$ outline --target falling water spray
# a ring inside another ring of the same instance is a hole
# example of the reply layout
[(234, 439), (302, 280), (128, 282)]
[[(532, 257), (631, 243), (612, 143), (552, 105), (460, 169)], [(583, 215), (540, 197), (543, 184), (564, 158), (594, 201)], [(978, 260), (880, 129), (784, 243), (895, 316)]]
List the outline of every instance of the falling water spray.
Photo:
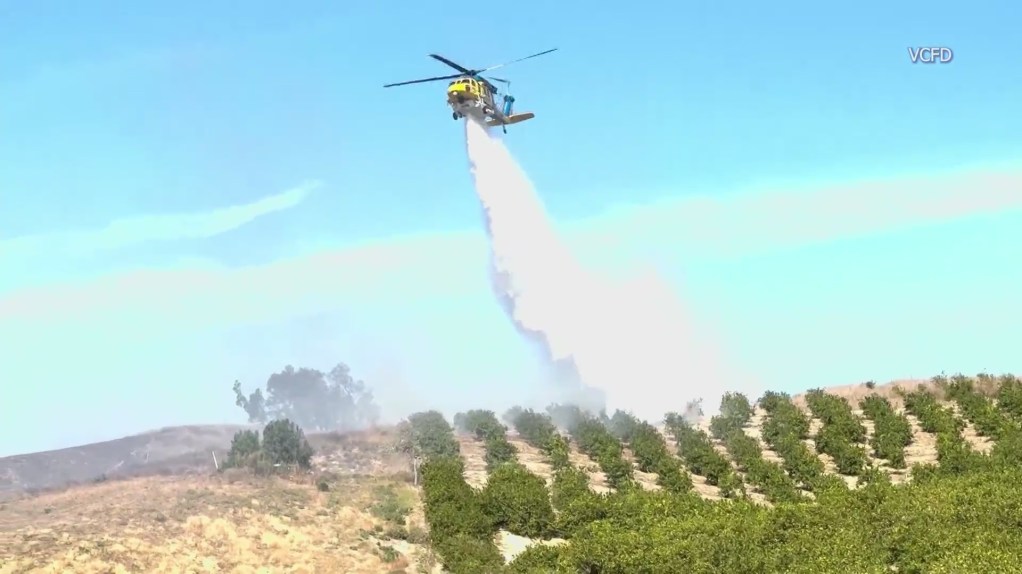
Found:
[(696, 340), (684, 327), (688, 324), (672, 292), (653, 274), (642, 275), (620, 283), (584, 269), (557, 234), (532, 184), (500, 140), (493, 138), (483, 125), (469, 119), (465, 121), (467, 153), (490, 242), (490, 281), (498, 301), (521, 334), (538, 345), (555, 371), (563, 399), (589, 408), (628, 409), (641, 416), (658, 418), (667, 410), (681, 410), (685, 400), (704, 395), (706, 380), (684, 380), (685, 375), (706, 376), (697, 363), (706, 359)]

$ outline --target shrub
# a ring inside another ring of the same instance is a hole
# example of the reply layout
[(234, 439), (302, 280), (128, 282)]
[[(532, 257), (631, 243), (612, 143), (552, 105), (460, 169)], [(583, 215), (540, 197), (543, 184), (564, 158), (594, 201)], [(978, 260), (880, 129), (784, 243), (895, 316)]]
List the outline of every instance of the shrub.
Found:
[(826, 393), (820, 389), (813, 389), (806, 393), (806, 401), (814, 416), (822, 421), (822, 425), (815, 438), (817, 451), (831, 455), (839, 473), (847, 475), (860, 475), (868, 466), (867, 454), (859, 444), (865, 441), (866, 429), (852, 411), (847, 399)]
[(385, 485), (374, 488), (374, 501), (369, 508), (370, 513), (375, 517), (395, 525), (404, 525), (407, 517), (413, 509), (414, 501), (409, 499), (406, 492), (404, 497), (394, 485)]
[(517, 408), (510, 410), (507, 416), (516, 415), (511, 422), (517, 432), (527, 444), (543, 451), (548, 458), (551, 465), (556, 469), (569, 465), (569, 446), (565, 438), (560, 435), (549, 416), (529, 410), (524, 410)]
[(780, 456), (783, 462), (782, 467), (795, 482), (803, 488), (813, 490), (813, 486), (824, 470), (823, 462), (801, 441), (807, 437), (810, 426), (809, 419), (791, 400), (789, 396), (782, 393), (768, 392), (759, 400), (760, 404), (767, 414), (762, 431), (764, 441)]
[(496, 468), (490, 475), (482, 495), (483, 506), (489, 516), (493, 519), (495, 528), (504, 529), (514, 534), (530, 538), (541, 538), (548, 535), (554, 520), (554, 513), (544, 480), (532, 473), (523, 466), (515, 463), (506, 463)]
[(657, 484), (672, 492), (680, 493), (690, 491), (693, 486), (691, 478), (676, 458), (671, 455), (663, 436), (650, 424), (622, 411), (616, 411), (610, 420), (609, 427), (612, 434), (628, 444), (635, 458), (640, 471), (657, 474)]
[(563, 547), (551, 545), (533, 544), (512, 560), (505, 569), (506, 574), (549, 574), (556, 571)]
[(632, 481), (633, 475), (631, 464), (623, 458), (623, 453), (620, 441), (612, 435), (602, 421), (590, 416), (580, 415), (570, 431), (573, 439), (577, 442), (581, 451), (595, 460), (607, 478), (608, 484), (613, 488), (621, 488)]
[(1022, 381), (1013, 375), (1002, 375), (999, 379), (998, 389), (996, 395), (998, 408), (1013, 418), (1017, 421), (1022, 421)]
[(551, 437), (557, 434), (557, 430), (555, 426), (548, 416), (536, 412), (530, 409), (521, 411), (513, 422), (513, 425), (517, 433), (529, 444), (537, 448), (541, 448), (547, 444)]
[(1022, 470), (992, 468), (962, 476), (936, 477), (925, 482), (899, 488), (876, 480), (858, 490), (848, 490), (839, 477), (829, 476), (819, 484), (820, 495), (815, 504), (781, 505), (768, 510), (745, 502), (708, 503), (685, 496), (638, 492), (609, 495), (604, 502), (603, 517), (576, 529), (569, 544), (560, 549), (556, 571), (610, 574), (638, 572), (669, 572), (739, 574), (751, 572), (787, 572), (805, 574), (828, 572), (1016, 572), (1012, 556), (1022, 550), (1022, 535), (1017, 526), (1022, 507)]
[(921, 428), (926, 432), (934, 434), (941, 434), (958, 435), (965, 427), (964, 422), (957, 418), (953, 411), (940, 405), (932, 394), (921, 385), (914, 392), (906, 393), (905, 398), (905, 407), (908, 412), (919, 419)]
[(426, 519), (429, 524), (431, 541), (437, 543), (457, 535), (461, 534), (482, 540), (491, 539), (494, 532), (491, 520), (484, 511), (479, 495), (465, 481), (463, 475), (464, 465), (460, 458), (448, 457), (435, 457), (422, 464), (424, 510)]
[(793, 479), (786, 474), (781, 466), (773, 462), (769, 462), (762, 458), (762, 452), (758, 441), (739, 429), (731, 431), (724, 440), (725, 447), (740, 470), (745, 471), (747, 480), (766, 496), (769, 501), (774, 503), (799, 501), (803, 499)]
[(250, 468), (258, 474), (272, 473), (276, 465), (295, 465), (306, 470), (311, 467), (311, 458), (314, 452), (305, 437), (301, 428), (288, 419), (280, 419), (269, 422), (263, 429), (262, 442), (257, 431), (249, 430), (238, 431), (233, 437), (231, 447), (223, 468)]
[(971, 422), (980, 436), (986, 436), (995, 440), (1000, 438), (1001, 434), (1010, 428), (1018, 428), (1017, 421), (1013, 421), (988, 398), (976, 390), (973, 380), (961, 375), (957, 375), (944, 385), (945, 393), (957, 403), (966, 419)]
[(231, 445), (225, 465), (226, 468), (244, 466), (244, 462), (251, 456), (260, 451), (260, 442), (258, 432), (253, 430), (243, 430), (235, 433)]
[[(559, 428), (571, 434), (574, 434), (574, 429), (576, 425), (585, 419), (591, 418), (595, 418), (576, 405), (566, 404), (564, 405), (555, 403), (547, 406), (546, 411), (549, 416), (551, 421)], [(602, 423), (606, 421), (599, 421)]]
[(485, 446), (485, 453), (484, 457), (487, 470), (491, 472), (501, 464), (515, 461), (517, 454), (517, 449), (502, 435), (500, 436), (492, 436), (486, 439)]
[(507, 424), (513, 427), (515, 424), (515, 422), (518, 418), (525, 410), (520, 406), (514, 406), (509, 409), (501, 416), (501, 420)]
[(560, 511), (555, 520), (555, 531), (561, 537), (569, 539), (582, 529), (592, 523), (606, 518), (609, 511), (607, 503), (608, 495), (596, 493), (586, 488), (586, 491), (575, 498), (569, 500), (566, 505), (559, 509)]
[(504, 568), (504, 562), (503, 557), (493, 540), (484, 540), (464, 534), (456, 534), (434, 543), (434, 549), (440, 557), (445, 570), (451, 574), (496, 574), (502, 572)]
[(865, 415), (874, 422), (874, 433), (871, 442), (875, 456), (889, 461), (890, 465), (895, 468), (904, 468), (906, 463), (904, 448), (910, 444), (912, 440), (911, 426), (906, 416), (897, 414), (887, 399), (874, 394), (866, 397), (860, 403)]
[(555, 471), (551, 488), (551, 500), (553, 507), (559, 510), (564, 510), (573, 501), (591, 492), (589, 488), (589, 475), (582, 470), (572, 466), (567, 466)]
[(454, 416), (454, 426), (464, 432), (474, 435), (477, 439), (486, 440), (497, 436), (506, 437), (506, 428), (498, 421), (494, 412), (487, 410), (471, 410), (464, 413), (459, 413)]
[(311, 458), (314, 452), (307, 440), (302, 429), (293, 422), (287, 419), (280, 419), (269, 422), (263, 430), (263, 440), (262, 449), (271, 463), (276, 464), (289, 465), (294, 464), (301, 468), (307, 469), (311, 467)]
[(678, 453), (693, 473), (706, 477), (708, 483), (719, 487), (723, 496), (730, 497), (738, 495), (742, 492), (742, 485), (740, 477), (735, 473), (729, 461), (715, 449), (710, 439), (706, 433), (691, 426), (681, 415), (671, 412), (664, 417), (667, 429), (674, 437), (677, 443)]
[(631, 413), (619, 410), (616, 410), (610, 418), (606, 425), (611, 434), (616, 438), (624, 442), (628, 442), (631, 438), (631, 436), (640, 421)]
[(408, 417), (408, 430), (411, 434), (410, 440), (419, 454), (426, 459), (437, 457), (459, 456), (460, 452), (460, 447), (453, 433), (453, 429), (440, 412), (432, 410), (413, 414)]
[(720, 414), (711, 418), (710, 423), (710, 430), (712, 435), (722, 441), (730, 432), (741, 429), (748, 424), (753, 413), (752, 407), (747, 397), (739, 393), (727, 392), (722, 398), (720, 406)]
[(556, 469), (564, 468), (570, 464), (570, 447), (567, 439), (559, 434), (553, 434), (541, 448), (548, 458), (552, 467)]

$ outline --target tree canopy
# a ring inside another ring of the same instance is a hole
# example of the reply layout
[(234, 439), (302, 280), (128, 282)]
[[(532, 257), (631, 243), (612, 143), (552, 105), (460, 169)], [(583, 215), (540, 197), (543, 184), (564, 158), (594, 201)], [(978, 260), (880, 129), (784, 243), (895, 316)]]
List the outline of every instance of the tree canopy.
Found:
[(338, 430), (347, 431), (375, 425), (379, 418), (379, 408), (376, 404), (372, 392), (363, 381), (354, 379), (349, 368), (345, 363), (339, 363), (328, 372), (307, 368), (298, 368), (288, 365), (282, 370), (269, 376), (265, 386), (266, 394), (259, 387), (245, 397), (239, 381), (235, 381), (233, 388), (238, 406), (245, 410), (250, 422), (264, 423), (270, 420), (289, 419), (304, 428), (314, 431)]

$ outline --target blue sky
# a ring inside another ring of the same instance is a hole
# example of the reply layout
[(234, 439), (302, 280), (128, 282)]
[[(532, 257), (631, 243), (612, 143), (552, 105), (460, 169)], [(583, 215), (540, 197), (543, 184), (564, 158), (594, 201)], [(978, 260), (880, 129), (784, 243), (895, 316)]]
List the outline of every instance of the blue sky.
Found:
[[(618, 4), (518, 2), (500, 16), (438, 3), (333, 5), (325, 2), (247, 2), (243, 11), (224, 3), (0, 2), (0, 275), (0, 378), (18, 433), (0, 433), (0, 455), (63, 446), (172, 424), (239, 420), (229, 390), (236, 377), (251, 387), (288, 362), (325, 368), (342, 359), (376, 389), (391, 414), (422, 407), (462, 408), (524, 396), (537, 384), (532, 358), (492, 300), (485, 276), (486, 245), (466, 163), (462, 131), (444, 107), (442, 83), (382, 90), (382, 84), (447, 73), (425, 55), (436, 51), (470, 67), (490, 65), (555, 46), (559, 52), (507, 68), (519, 109), (534, 111), (538, 118), (511, 129), (506, 141), (536, 185), (568, 243), (590, 265), (616, 269), (636, 259), (658, 263), (721, 355), (747, 373), (749, 392), (933, 374), (940, 371), (1022, 371), (1017, 350), (1007, 348), (1022, 314), (1016, 298), (1022, 227), (1022, 76), (1012, 40), (1022, 9), (1014, 2), (831, 5), (803, 2), (687, 5), (649, 2)], [(956, 52), (951, 65), (911, 65), (908, 46), (947, 45)]]

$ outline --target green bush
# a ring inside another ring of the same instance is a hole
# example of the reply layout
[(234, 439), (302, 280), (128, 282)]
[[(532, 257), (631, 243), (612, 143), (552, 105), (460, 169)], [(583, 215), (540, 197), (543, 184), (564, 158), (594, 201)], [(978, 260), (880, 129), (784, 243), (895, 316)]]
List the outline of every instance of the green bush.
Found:
[(541, 538), (549, 536), (554, 520), (554, 514), (547, 488), (544, 480), (517, 463), (507, 463), (499, 466), (491, 473), (482, 494), (483, 507), (494, 522), (495, 528), (506, 530), (514, 534), (530, 538)]
[(541, 449), (547, 457), (551, 465), (555, 469), (564, 468), (570, 464), (570, 447), (567, 439), (558, 433), (550, 436), (547, 442), (542, 445)]
[(460, 458), (448, 457), (435, 457), (426, 461), (422, 466), (424, 510), (427, 521), (430, 527), (430, 537), (432, 542), (436, 543), (457, 535), (462, 534), (482, 540), (492, 539), (494, 532), (492, 520), (485, 512), (480, 495), (466, 483), (463, 476), (464, 464)]
[(618, 410), (610, 419), (609, 429), (613, 435), (627, 443), (635, 458), (639, 471), (657, 474), (657, 484), (666, 489), (678, 493), (689, 491), (693, 486), (691, 477), (676, 458), (670, 454), (665, 439), (657, 429), (647, 422), (639, 420), (630, 414)]
[(904, 448), (912, 442), (911, 426), (906, 416), (897, 414), (888, 400), (878, 395), (873, 394), (866, 397), (860, 403), (864, 415), (874, 422), (874, 433), (871, 442), (875, 456), (882, 459), (886, 459), (893, 468), (904, 468), (906, 464)]
[(794, 480), (786, 474), (781, 466), (776, 463), (767, 461), (762, 458), (762, 451), (757, 440), (748, 436), (743, 430), (739, 429), (730, 432), (724, 440), (725, 447), (739, 469), (746, 473), (746, 480), (764, 494), (769, 501), (774, 503), (799, 501), (803, 499)]
[(809, 419), (791, 400), (787, 394), (772, 392), (767, 392), (759, 401), (762, 408), (767, 412), (762, 431), (764, 441), (780, 456), (783, 462), (782, 467), (797, 484), (808, 490), (813, 490), (815, 484), (824, 471), (823, 462), (802, 440), (808, 438), (810, 423)]
[(866, 436), (866, 429), (855, 415), (846, 399), (826, 393), (820, 389), (813, 389), (806, 393), (806, 401), (814, 417), (818, 418), (823, 423), (815, 438), (817, 451), (831, 455), (839, 473), (847, 475), (860, 475), (868, 468), (867, 454), (859, 443), (864, 443)]
[(375, 517), (395, 525), (405, 526), (407, 516), (411, 513), (413, 506), (413, 501), (408, 500), (408, 496), (403, 496), (394, 485), (385, 485), (374, 488), (374, 501), (369, 508), (370, 513)]
[(293, 422), (287, 419), (280, 419), (269, 422), (265, 427), (263, 433), (262, 450), (272, 464), (295, 465), (308, 470), (311, 466), (311, 458), (314, 452), (307, 440), (302, 429)]
[(261, 442), (258, 431), (248, 430), (238, 431), (233, 437), (231, 447), (223, 468), (250, 468), (258, 474), (272, 473), (277, 465), (285, 466), (296, 465), (307, 470), (311, 465), (311, 458), (314, 452), (300, 427), (288, 419), (280, 419), (269, 422), (264, 428)]
[[(937, 437), (937, 456), (938, 466), (932, 469), (928, 468), (913, 469), (913, 476), (964, 474), (985, 467), (990, 458), (972, 450), (961, 435), (966, 424), (949, 408), (941, 406), (931, 392), (920, 384), (916, 391), (904, 394), (906, 411), (919, 419), (920, 425), (925, 432), (934, 433)], [(946, 386), (946, 380), (935, 378), (935, 382), (940, 386)]]
[(732, 497), (740, 495), (743, 491), (741, 480), (732, 467), (730, 461), (718, 452), (706, 433), (691, 426), (681, 415), (671, 412), (664, 417), (667, 430), (676, 440), (679, 455), (692, 473), (706, 477), (707, 483), (719, 487), (723, 496)]
[[(550, 419), (558, 428), (567, 432), (574, 435), (575, 426), (584, 420), (598, 417), (594, 417), (576, 405), (568, 404), (558, 404), (554, 403), (546, 407), (546, 412)], [(601, 423), (607, 422), (600, 419)]]
[(613, 436), (601, 420), (587, 415), (579, 415), (573, 421), (573, 425), (569, 432), (578, 445), (580, 450), (595, 461), (606, 476), (608, 484), (613, 488), (621, 488), (632, 482), (633, 476), (632, 465), (623, 458), (623, 451), (620, 441)]
[[(768, 508), (743, 499), (709, 502), (681, 489), (650, 492), (627, 486), (605, 495), (590, 491), (587, 474), (565, 462), (555, 470), (548, 500), (543, 481), (516, 463), (496, 465), (483, 492), (470, 488), (463, 479), (464, 464), (456, 457), (433, 458), (423, 465), (423, 496), (431, 543), (451, 573), (598, 573), (602, 574), (749, 573), (954, 573), (1021, 572), (1017, 559), (1022, 552), (1022, 434), (1010, 411), (998, 405), (998, 415), (989, 415), (989, 399), (976, 388), (990, 383), (972, 384), (955, 378), (942, 382), (944, 392), (967, 413), (1003, 417), (997, 428), (999, 439), (989, 456), (974, 452), (961, 437), (961, 420), (923, 389), (904, 394), (906, 409), (937, 434), (938, 465), (914, 465), (911, 483), (894, 486), (885, 473), (865, 465), (858, 468), (859, 486), (852, 490), (840, 476), (826, 474), (802, 455), (809, 422), (785, 394), (769, 393), (759, 402), (768, 413), (763, 437), (784, 459), (783, 466), (763, 460), (760, 444), (741, 429), (742, 407), (720, 417), (717, 431), (728, 431), (720, 440), (739, 469), (774, 505)], [(620, 459), (622, 441), (628, 443), (640, 467), (658, 472), (671, 468), (662, 436), (657, 441), (655, 428), (625, 412), (610, 417), (583, 415), (570, 426), (576, 440), (598, 461)], [(846, 404), (818, 396), (812, 399), (826, 424), (816, 439), (830, 450), (859, 449), (857, 421), (846, 416)], [(896, 415), (887, 401), (867, 396), (862, 408), (878, 429), (870, 446), (880, 453), (904, 448), (906, 418)], [(498, 527), (531, 537), (558, 536), (569, 542), (556, 548), (533, 546), (504, 567), (492, 535)], [(549, 416), (521, 411), (513, 423), (530, 431), (531, 440), (549, 451), (565, 447)], [(704, 453), (710, 437), (674, 418), (668, 426), (684, 436), (689, 452)], [(799, 484), (816, 494), (813, 502), (798, 491)], [(1000, 393), (1005, 383), (1002, 377), (988, 392)]]
[(244, 466), (244, 462), (252, 456), (260, 451), (260, 441), (258, 432), (253, 430), (243, 430), (235, 433), (231, 445), (224, 467), (239, 467)]
[(1022, 381), (1013, 375), (1002, 375), (999, 379), (998, 389), (996, 394), (997, 406), (1016, 421), (1022, 421)]
[(542, 448), (549, 441), (551, 437), (557, 435), (557, 428), (550, 419), (549, 416), (527, 409), (518, 412), (518, 416), (514, 419), (512, 424), (519, 435), (529, 444), (537, 448)]
[(977, 391), (973, 380), (958, 374), (944, 384), (944, 392), (957, 403), (965, 418), (973, 424), (977, 434), (998, 440), (1003, 432), (1018, 428), (1018, 421), (1013, 420), (987, 397)]
[(440, 557), (443, 567), (451, 574), (497, 574), (504, 572), (504, 562), (503, 557), (493, 540), (484, 540), (464, 534), (457, 534), (433, 543), (433, 548)]
[(914, 392), (906, 393), (905, 398), (905, 407), (908, 412), (919, 419), (922, 430), (932, 434), (960, 435), (965, 426), (964, 422), (956, 416), (953, 411), (940, 405), (932, 394), (921, 385)]
[(710, 418), (710, 430), (712, 435), (720, 441), (733, 431), (740, 430), (750, 422), (753, 412), (753, 408), (747, 397), (740, 393), (727, 392), (722, 398), (720, 406), (720, 414)]
[(562, 551), (562, 547), (542, 544), (533, 544), (513, 559), (507, 566), (505, 570), (506, 574), (550, 574), (557, 571), (559, 561)]
[(506, 429), (498, 420), (494, 412), (487, 410), (471, 410), (464, 413), (459, 413), (454, 416), (454, 426), (460, 430), (474, 435), (478, 440), (487, 440), (498, 436), (502, 437), (506, 436)]
[(514, 407), (504, 416), (512, 417), (511, 424), (526, 443), (543, 451), (548, 458), (551, 465), (556, 469), (569, 465), (569, 446), (567, 440), (560, 434), (548, 415), (537, 413), (530, 409), (524, 410), (519, 407)]
[(522, 407), (516, 405), (507, 410), (501, 417), (501, 420), (508, 425), (513, 427), (515, 424), (515, 422), (518, 418), (524, 411)]
[(517, 449), (502, 435), (498, 436), (491, 436), (486, 439), (485, 445), (485, 453), (484, 458), (487, 470), (491, 472), (501, 464), (515, 461), (517, 456)]
[(938, 478), (922, 484), (894, 487), (885, 481), (872, 482), (854, 492), (836, 484), (822, 488), (816, 504), (781, 504), (769, 510), (746, 502), (710, 503), (687, 496), (635, 491), (607, 496), (602, 517), (575, 530), (569, 544), (559, 551), (558, 571), (614, 573), (790, 573), (819, 574), (833, 572), (952, 572), (1012, 572), (1018, 570), (1009, 557), (1022, 551), (1022, 532), (1018, 527), (1018, 516), (1022, 515), (1022, 472), (1018, 468), (978, 472), (965, 476)]
[(574, 500), (583, 497), (590, 492), (588, 474), (582, 470), (569, 465), (555, 471), (551, 488), (551, 501), (554, 508), (558, 510), (564, 510)]
[(410, 440), (413, 444), (416, 451), (424, 458), (445, 457), (456, 456), (460, 455), (460, 447), (453, 433), (453, 429), (440, 412), (431, 410), (412, 414), (408, 418), (408, 431), (411, 435)]
[(599, 494), (587, 489), (584, 493), (570, 500), (561, 508), (556, 516), (554, 529), (559, 537), (570, 539), (579, 531), (594, 522), (606, 518), (609, 509), (607, 504), (608, 494)]

